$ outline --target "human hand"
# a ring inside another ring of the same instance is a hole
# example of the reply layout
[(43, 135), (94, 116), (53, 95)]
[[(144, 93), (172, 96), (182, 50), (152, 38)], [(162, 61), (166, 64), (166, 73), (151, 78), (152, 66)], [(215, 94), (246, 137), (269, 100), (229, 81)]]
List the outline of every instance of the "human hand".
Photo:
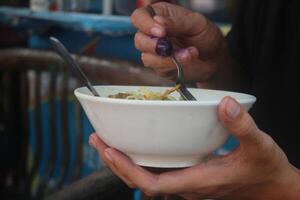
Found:
[(179, 62), (183, 64), (184, 68), (185, 79), (189, 82), (198, 81), (205, 81), (211, 78), (216, 73), (218, 66), (218, 64), (224, 54), (223, 52), (225, 43), (224, 38), (220, 30), (206, 18), (202, 15), (179, 6), (163, 2), (159, 2), (152, 5), (157, 15), (153, 19), (145, 8), (142, 8), (135, 10), (131, 17), (132, 23), (138, 30), (135, 36), (135, 45), (142, 53), (142, 60), (145, 66), (152, 68), (161, 76), (174, 80), (176, 77), (176, 67), (170, 58), (158, 56), (155, 51), (155, 49), (157, 42), (157, 37), (163, 37), (168, 35), (171, 39), (175, 49), (175, 56)]
[(300, 187), (300, 172), (290, 164), (285, 154), (273, 140), (270, 136), (258, 129), (250, 115), (234, 100), (227, 96), (220, 104), (218, 110), (219, 117), (224, 125), (240, 142), (240, 147), (228, 155), (201, 163), (195, 166), (188, 168), (156, 174), (149, 171), (135, 164), (126, 156), (114, 149), (107, 146), (96, 134), (92, 134), (90, 138), (90, 145), (97, 149), (101, 157), (114, 172), (117, 175), (130, 187), (135, 188), (139, 188), (146, 194), (150, 196), (165, 195), (177, 195), (189, 200), (193, 200), (209, 198), (218, 199), (253, 199), (257, 200), (262, 199), (300, 199), (299, 195)]

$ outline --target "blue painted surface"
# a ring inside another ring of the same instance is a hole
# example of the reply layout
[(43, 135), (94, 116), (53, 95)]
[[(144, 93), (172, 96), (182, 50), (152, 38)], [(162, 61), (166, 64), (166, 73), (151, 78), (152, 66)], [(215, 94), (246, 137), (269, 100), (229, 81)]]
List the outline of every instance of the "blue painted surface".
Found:
[(75, 171), (76, 157), (77, 159), (76, 150), (76, 141), (77, 143), (76, 136), (76, 127), (75, 122), (74, 124), (76, 114), (75, 113), (75, 104), (71, 102), (69, 102), (68, 105), (68, 127), (68, 138), (70, 146), (69, 167), (68, 165), (67, 174), (67, 178), (66, 183), (70, 183), (72, 178), (72, 175), (74, 175)]
[(140, 200), (142, 196), (142, 194), (141, 190), (135, 190), (134, 193), (134, 200)]
[[(113, 36), (128, 34), (132, 34), (135, 32), (135, 28), (131, 25), (130, 18), (125, 16), (106, 16), (94, 14), (89, 14), (66, 12), (41, 12), (31, 11), (30, 9), (24, 8), (0, 7), (1, 22), (4, 22), (13, 24), (14, 23), (25, 23), (23, 22), (35, 23), (35, 25), (48, 26), (59, 26), (74, 30), (85, 31), (99, 32), (108, 35), (115, 35)], [(17, 20), (22, 20), (18, 22)]]
[(61, 176), (61, 172), (62, 154), (63, 145), (62, 136), (62, 128), (61, 109), (61, 105), (59, 101), (56, 101), (55, 106), (56, 111), (56, 115), (55, 118), (57, 119), (56, 124), (56, 147), (54, 147), (58, 150), (56, 152), (56, 156), (55, 165), (54, 163), (55, 168), (51, 178), (50, 179), (52, 182), (52, 184), (56, 184), (59, 180)]
[[(63, 146), (63, 142), (62, 129), (61, 106), (58, 99), (56, 102), (56, 111), (57, 115), (56, 128), (57, 133), (56, 138), (56, 146), (50, 145), (50, 131), (49, 106), (48, 101), (44, 101), (41, 108), (42, 110), (41, 120), (42, 122), (42, 140), (43, 144), (42, 149), (42, 158), (39, 163), (38, 177), (43, 178), (47, 167), (50, 151), (52, 148), (56, 148), (56, 159), (54, 164), (55, 168), (53, 174), (49, 177), (50, 183), (50, 187), (58, 183), (61, 177)], [(83, 122), (83, 140), (81, 141), (83, 146), (82, 165), (81, 177), (84, 177), (95, 171), (103, 166), (103, 164), (99, 158), (98, 153), (93, 149), (89, 146), (88, 141), (89, 135), (94, 131), (92, 127), (85, 114), (82, 116)], [(75, 118), (75, 101), (73, 100), (68, 102), (68, 130), (68, 141), (70, 145), (68, 146), (70, 154), (68, 158), (69, 164), (66, 172), (67, 172), (65, 184), (69, 184), (74, 173), (76, 159), (80, 156), (76, 154), (76, 130), (75, 132), (76, 125), (74, 124)], [(34, 155), (36, 151), (36, 139), (34, 136), (35, 132), (34, 121), (35, 112), (33, 109), (29, 109), (28, 113), (29, 119), (30, 136), (29, 139), (30, 156)], [(33, 188), (33, 191), (36, 191), (36, 188)]]
[(9, 25), (15, 29), (21, 36), (28, 39), (28, 45), (30, 48), (41, 49), (50, 49), (51, 47), (49, 40), (49, 36), (55, 36), (63, 42), (72, 53), (80, 53), (82, 49), (94, 39), (99, 36), (99, 41), (96, 45), (95, 51), (92, 55), (131, 60), (136, 61), (140, 61), (140, 53), (134, 48), (133, 38), (136, 30), (132, 25), (129, 17), (123, 16), (104, 16), (92, 14), (69, 13), (65, 12), (34, 12), (27, 9), (19, 9), (8, 7), (0, 7), (0, 23)]
[(96, 150), (91, 147), (90, 147), (88, 142), (90, 134), (94, 132), (94, 130), (88, 119), (86, 115), (85, 114), (82, 116), (83, 124), (83, 162), (82, 175), (83, 177), (88, 175), (98, 169), (102, 166), (103, 166), (103, 162), (99, 159), (99, 156)]
[(40, 164), (39, 173), (41, 174), (45, 174), (46, 172), (48, 161), (49, 160), (50, 148), (53, 148), (49, 142), (50, 140), (50, 127), (49, 120), (50, 122), (49, 113), (49, 106), (47, 106), (44, 102), (41, 107), (41, 111), (42, 115), (41, 116), (41, 121), (42, 127), (41, 125), (42, 131), (42, 159)]
[[(130, 60), (135, 61), (140, 61), (140, 52), (135, 49), (133, 42), (133, 35), (126, 35), (115, 37), (104, 35), (96, 32), (94, 33), (88, 33), (77, 31), (66, 31), (58, 30), (53, 32), (52, 36), (56, 37), (64, 43), (65, 45), (71, 52), (76, 53), (81, 52), (82, 48), (87, 44), (93, 40), (94, 38), (99, 37), (99, 42), (95, 50), (94, 55), (99, 56), (122, 59)], [(44, 35), (34, 35), (30, 37), (29, 44), (31, 48), (38, 49), (52, 49), (49, 40), (49, 33)]]

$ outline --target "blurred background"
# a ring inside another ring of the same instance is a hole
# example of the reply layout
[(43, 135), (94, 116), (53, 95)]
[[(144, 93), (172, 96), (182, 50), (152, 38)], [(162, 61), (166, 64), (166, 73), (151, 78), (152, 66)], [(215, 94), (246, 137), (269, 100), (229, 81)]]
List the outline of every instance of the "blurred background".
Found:
[[(129, 17), (133, 10), (148, 4), (151, 0), (0, 0), (0, 7), (0, 150), (1, 155), (0, 176), (0, 199), (92, 199), (145, 199), (139, 192), (130, 190), (107, 170), (94, 150), (89, 147), (88, 138), (93, 129), (84, 114), (73, 94), (74, 89), (82, 85), (69, 71), (62, 60), (52, 51), (49, 41), (49, 36), (54, 36), (61, 40), (75, 56), (85, 72), (94, 84), (153, 85), (172, 85), (170, 81), (157, 77), (153, 72), (143, 68), (140, 59), (140, 53), (134, 48), (133, 39), (136, 29), (131, 25)], [(171, 0), (170, 2), (178, 4), (201, 13), (219, 25), (225, 36), (230, 29), (235, 10), (236, 0)], [(218, 153), (225, 153), (238, 144), (232, 138)]]

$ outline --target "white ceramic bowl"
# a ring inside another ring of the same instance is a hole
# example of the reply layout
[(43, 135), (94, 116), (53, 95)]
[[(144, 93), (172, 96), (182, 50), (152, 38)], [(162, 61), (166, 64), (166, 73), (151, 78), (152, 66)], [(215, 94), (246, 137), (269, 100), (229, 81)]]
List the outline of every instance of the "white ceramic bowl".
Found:
[[(236, 99), (247, 111), (257, 99), (253, 96), (245, 94), (213, 90), (189, 89), (198, 101), (193, 102), (179, 101), (151, 101), (133, 100), (115, 99), (107, 98), (106, 96), (121, 92), (136, 91), (141, 87), (137, 86), (96, 86), (96, 89), (102, 97), (93, 97), (86, 87), (75, 89), (75, 94), (81, 104), (94, 128), (102, 140), (110, 146), (115, 148), (129, 156), (136, 163), (143, 166), (169, 168), (186, 167), (194, 165), (200, 162), (206, 156), (226, 142), (229, 134), (222, 126), (218, 119), (217, 112), (217, 107), (223, 97), (230, 96)], [(146, 87), (152, 91), (164, 91), (168, 88), (162, 87)], [(173, 95), (178, 97), (177, 93)]]

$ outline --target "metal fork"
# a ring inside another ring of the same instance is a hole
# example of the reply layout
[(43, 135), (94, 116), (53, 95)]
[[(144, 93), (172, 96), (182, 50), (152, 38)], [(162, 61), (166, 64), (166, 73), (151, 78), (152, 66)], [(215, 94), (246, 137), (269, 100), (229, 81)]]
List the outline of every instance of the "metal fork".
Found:
[(176, 66), (177, 70), (177, 78), (176, 85), (180, 85), (179, 92), (182, 97), (187, 101), (195, 101), (197, 100), (190, 92), (187, 88), (185, 84), (184, 77), (184, 75), (182, 67), (178, 61), (176, 59), (174, 55), (172, 55), (171, 58), (173, 62)]
[[(197, 100), (191, 93), (187, 88), (185, 83), (183, 69), (182, 65), (179, 63), (175, 57), (174, 53), (172, 52), (170, 56), (177, 69), (177, 76), (176, 85), (180, 85), (179, 90), (179, 92), (183, 99), (187, 101), (195, 101)], [(156, 13), (152, 6), (150, 5), (149, 4), (146, 8), (148, 12), (152, 18), (156, 15)], [(168, 39), (164, 42), (166, 42), (170, 43), (170, 47), (172, 45), (171, 42), (172, 41)]]

